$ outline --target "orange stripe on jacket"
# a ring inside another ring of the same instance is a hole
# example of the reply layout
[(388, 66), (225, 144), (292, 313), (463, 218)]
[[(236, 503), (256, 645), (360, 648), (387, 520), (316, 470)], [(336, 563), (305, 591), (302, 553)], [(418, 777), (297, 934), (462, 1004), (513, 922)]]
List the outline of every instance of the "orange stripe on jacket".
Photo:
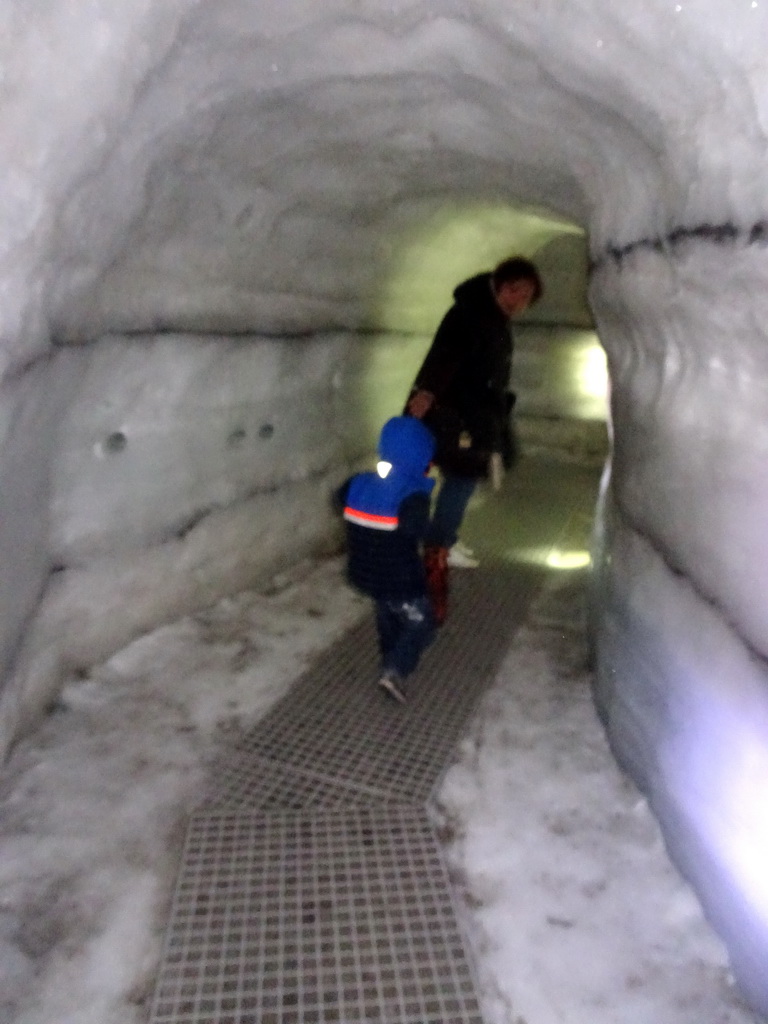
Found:
[(343, 516), (345, 520), (367, 527), (387, 531), (393, 531), (398, 528), (399, 520), (397, 516), (388, 516), (378, 515), (351, 508), (347, 506), (344, 511)]

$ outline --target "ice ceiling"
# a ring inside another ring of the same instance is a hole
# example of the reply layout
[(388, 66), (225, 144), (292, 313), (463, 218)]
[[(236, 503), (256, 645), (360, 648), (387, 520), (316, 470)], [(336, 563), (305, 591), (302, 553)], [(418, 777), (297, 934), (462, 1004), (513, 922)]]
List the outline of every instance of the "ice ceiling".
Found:
[[(768, 406), (766, 353), (768, 60), (766, 0), (422, 0), (174, 0), (49, 2), (6, 4), (0, 13), (2, 181), (0, 193), (0, 557), (0, 662), (8, 678), (0, 702), (3, 749), (41, 713), (65, 670), (85, 666), (142, 630), (248, 582), (261, 566), (315, 546), (329, 525), (314, 494), (355, 455), (361, 420), (389, 386), (395, 395), (410, 374), (409, 334), (431, 322), (444, 298), (428, 283), (404, 300), (402, 266), (431, 267), (425, 242), (447, 210), (479, 213), (471, 257), (505, 255), (509, 208), (520, 211), (515, 247), (544, 256), (551, 319), (584, 320), (572, 273), (574, 224), (587, 230), (592, 263), (590, 304), (610, 361), (615, 446), (601, 507), (601, 545), (594, 599), (599, 704), (618, 756), (649, 793), (673, 850), (727, 941), (741, 985), (755, 1004), (767, 1011), (768, 864), (768, 629)], [(464, 268), (461, 247), (450, 247), (441, 269), (453, 281)]]

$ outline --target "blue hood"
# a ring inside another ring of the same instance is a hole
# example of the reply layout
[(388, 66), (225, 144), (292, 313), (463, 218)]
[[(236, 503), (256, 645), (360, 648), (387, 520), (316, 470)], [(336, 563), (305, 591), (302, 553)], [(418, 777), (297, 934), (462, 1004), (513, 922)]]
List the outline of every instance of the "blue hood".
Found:
[(387, 421), (382, 430), (378, 447), (379, 454), (382, 459), (392, 464), (395, 468), (410, 474), (420, 475), (425, 472), (434, 454), (435, 440), (432, 434), (420, 420), (409, 416), (396, 416)]

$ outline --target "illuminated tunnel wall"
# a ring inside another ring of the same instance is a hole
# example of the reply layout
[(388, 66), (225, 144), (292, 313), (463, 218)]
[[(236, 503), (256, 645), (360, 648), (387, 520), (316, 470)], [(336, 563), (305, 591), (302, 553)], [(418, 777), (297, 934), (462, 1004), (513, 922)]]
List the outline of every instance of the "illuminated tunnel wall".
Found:
[[(54, 697), (65, 673), (94, 662), (142, 631), (211, 600), (331, 541), (326, 489), (369, 444), (373, 428), (417, 363), (414, 329), (429, 330), (462, 268), (516, 248), (542, 258), (550, 303), (537, 330), (559, 323), (590, 329), (574, 270), (585, 255), (575, 224), (586, 230), (591, 264), (589, 304), (610, 364), (613, 449), (602, 497), (592, 609), (598, 704), (617, 755), (646, 789), (673, 851), (729, 946), (739, 984), (755, 1005), (768, 1012), (768, 906), (763, 865), (768, 864), (768, 630), (768, 406), (766, 402), (766, 161), (768, 5), (761, 0), (576, 0), (403, 0), (386, 6), (372, 0), (186, 0), (7, 5), (0, 18), (2, 181), (0, 192), (0, 605), (0, 746), (5, 752)], [(451, 241), (453, 213), (474, 207), (475, 243)], [(447, 270), (412, 292), (409, 268)], [(504, 235), (486, 243), (490, 222)]]

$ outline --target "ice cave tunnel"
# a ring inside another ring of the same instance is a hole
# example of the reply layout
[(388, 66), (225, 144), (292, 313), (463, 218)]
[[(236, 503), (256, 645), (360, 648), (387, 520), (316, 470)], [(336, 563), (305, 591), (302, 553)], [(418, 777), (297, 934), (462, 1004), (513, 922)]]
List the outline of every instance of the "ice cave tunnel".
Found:
[(766, 186), (768, 114), (768, 4), (762, 0), (534, 0), (164, 0), (55, 2), (5, 5), (2, 15), (2, 135), (0, 514), (0, 735), (5, 753), (55, 696), (63, 671), (91, 664), (156, 624), (202, 606), (327, 543), (332, 526), (323, 485), (369, 448), (382, 413), (406, 387), (418, 357), (413, 338), (430, 330), (452, 283), (514, 248), (540, 260), (548, 289), (542, 322), (595, 325), (608, 356), (613, 450), (600, 504), (593, 595), (597, 703), (617, 757), (648, 794), (672, 851), (728, 946), (740, 985), (755, 1006), (768, 1012), (768, 668), (768, 348), (762, 308), (768, 276)]

